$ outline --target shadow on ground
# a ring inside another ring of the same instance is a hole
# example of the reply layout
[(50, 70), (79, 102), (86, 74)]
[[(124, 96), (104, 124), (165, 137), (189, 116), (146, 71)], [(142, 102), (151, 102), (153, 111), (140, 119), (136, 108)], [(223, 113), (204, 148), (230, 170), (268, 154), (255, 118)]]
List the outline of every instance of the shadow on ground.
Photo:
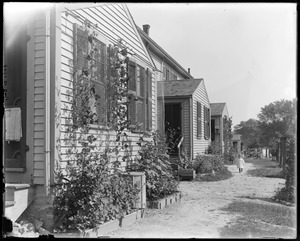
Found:
[(236, 201), (221, 209), (223, 211), (238, 215), (238, 218), (234, 221), (229, 223), (225, 226), (219, 230), (221, 237), (226, 238), (249, 238), (253, 237), (258, 238), (296, 238), (296, 215), (295, 208), (288, 207), (283, 205), (273, 205), (269, 203), (261, 203), (242, 201)]

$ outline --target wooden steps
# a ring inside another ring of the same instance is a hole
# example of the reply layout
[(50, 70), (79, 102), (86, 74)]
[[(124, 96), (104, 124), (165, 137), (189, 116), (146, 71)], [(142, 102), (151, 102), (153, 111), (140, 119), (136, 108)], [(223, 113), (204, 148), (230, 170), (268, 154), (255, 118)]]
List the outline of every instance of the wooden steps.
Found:
[(18, 219), (18, 218), (25, 210), (33, 200), (33, 191), (34, 191), (33, 187), (28, 184), (22, 184), (6, 183), (5, 186), (5, 210), (4, 215), (9, 219), (14, 222)]

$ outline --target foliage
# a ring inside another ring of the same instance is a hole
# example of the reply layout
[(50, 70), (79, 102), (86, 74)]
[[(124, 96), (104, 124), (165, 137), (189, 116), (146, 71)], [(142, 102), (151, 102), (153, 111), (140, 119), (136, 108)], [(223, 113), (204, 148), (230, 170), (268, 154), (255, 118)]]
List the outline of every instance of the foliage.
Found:
[(296, 100), (291, 101), (282, 99), (282, 100), (273, 102), (263, 107), (258, 115), (259, 121), (258, 123), (261, 134), (260, 137), (260, 142), (262, 146), (274, 148), (276, 145), (276, 141), (281, 137), (286, 135), (295, 133), (295, 129), (296, 121), (295, 123), (296, 107)]
[(186, 148), (183, 148), (180, 154), (180, 158), (178, 164), (179, 167), (183, 169), (187, 169), (192, 168), (192, 163), (191, 159), (188, 154)]
[(288, 140), (287, 138), (287, 149), (286, 166), (284, 170), (284, 175), (286, 180), (285, 183), (285, 187), (284, 187), (276, 192), (275, 198), (286, 201), (294, 203), (295, 201), (295, 196), (296, 186), (295, 188), (296, 183), (295, 154), (295, 142), (293, 138), (289, 138)]
[[(56, 231), (78, 230), (82, 232), (86, 229), (93, 228), (97, 225), (113, 219), (120, 218), (131, 212), (133, 206), (136, 200), (136, 195), (139, 191), (136, 186), (133, 186), (130, 179), (118, 174), (109, 175), (106, 170), (92, 170), (94, 166), (99, 167), (99, 165), (93, 165), (93, 162), (89, 162), (83, 172), (78, 172), (77, 165), (70, 165), (68, 168), (72, 173), (69, 180), (61, 185), (58, 189), (59, 193), (56, 197), (53, 204), (54, 209), (53, 213), (54, 217), (54, 227)], [(106, 162), (105, 158), (100, 158), (100, 160)]]
[(141, 147), (139, 154), (140, 158), (136, 159), (127, 169), (129, 171), (140, 171), (145, 172), (146, 178), (146, 196), (148, 200), (153, 200), (158, 199), (165, 196), (173, 193), (177, 191), (178, 183), (174, 176), (173, 171), (170, 165), (169, 159), (169, 155), (167, 154), (169, 147), (165, 137), (157, 131), (152, 133), (152, 140), (148, 137), (142, 136), (137, 144)]
[(212, 142), (211, 143), (206, 152), (206, 154), (218, 155), (221, 154), (221, 150), (219, 141), (217, 140), (216, 140)]
[(240, 124), (236, 125), (234, 128), (234, 133), (243, 135), (242, 136), (241, 139), (245, 146), (246, 146), (249, 148), (258, 148), (259, 146), (259, 139), (260, 131), (258, 127), (258, 121), (254, 119), (250, 119), (246, 121), (241, 121)]
[[(127, 50), (120, 41), (114, 46), (110, 52), (109, 64), (110, 92), (111, 97), (108, 112), (109, 127), (116, 132), (116, 146), (113, 148), (107, 148), (103, 151), (100, 146), (96, 144), (97, 139), (94, 135), (90, 133), (90, 124), (95, 123), (96, 114), (94, 110), (96, 103), (89, 101), (94, 98), (98, 99), (91, 81), (95, 68), (93, 61), (95, 57), (93, 54), (97, 51), (93, 43), (93, 39), (96, 35), (95, 32), (90, 31), (89, 27), (92, 23), (86, 22), (84, 23), (89, 26), (84, 26), (88, 34), (89, 49), (83, 51), (88, 68), (75, 66), (74, 96), (72, 107), (72, 117), (73, 121), (72, 125), (69, 129), (69, 148), (67, 153), (69, 157), (69, 161), (64, 169), (59, 169), (56, 176), (57, 180), (56, 193), (53, 212), (56, 231), (76, 230), (83, 231), (88, 228), (92, 228), (99, 224), (115, 218), (121, 218), (132, 210), (138, 193), (137, 184), (134, 187), (129, 177), (125, 177), (120, 169), (120, 162), (117, 157), (121, 149), (126, 149), (126, 144), (121, 137), (126, 135), (125, 129), (131, 124), (127, 121), (126, 108), (129, 96), (127, 89)], [(112, 161), (110, 159), (110, 153), (114, 153), (116, 158)]]
[(223, 166), (222, 168), (213, 174), (214, 173), (209, 173), (204, 175), (198, 174), (195, 179), (197, 181), (216, 181), (225, 180), (232, 177), (232, 173), (230, 172), (226, 166)]
[[(180, 128), (176, 129), (175, 128), (167, 127), (166, 134), (165, 133), (166, 139), (166, 141), (168, 145), (168, 150), (167, 150), (170, 155), (175, 154), (178, 149), (178, 145), (180, 141), (181, 137), (180, 132)], [(168, 126), (168, 123), (165, 124)]]
[(210, 173), (214, 170), (216, 172), (221, 170), (224, 166), (224, 157), (221, 155), (197, 155), (193, 163), (193, 167), (196, 171), (196, 173)]
[(224, 121), (224, 157), (226, 161), (233, 162), (234, 160), (234, 151), (232, 141), (233, 134), (232, 133), (232, 117), (229, 117), (229, 118), (225, 116)]

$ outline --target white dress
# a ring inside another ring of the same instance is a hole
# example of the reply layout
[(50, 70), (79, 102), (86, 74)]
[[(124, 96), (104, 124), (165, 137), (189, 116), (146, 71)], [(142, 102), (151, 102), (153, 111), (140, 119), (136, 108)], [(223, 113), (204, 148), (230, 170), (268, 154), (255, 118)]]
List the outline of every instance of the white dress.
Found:
[(243, 158), (239, 158), (237, 161), (237, 167), (240, 168), (244, 168), (244, 165), (245, 163)]

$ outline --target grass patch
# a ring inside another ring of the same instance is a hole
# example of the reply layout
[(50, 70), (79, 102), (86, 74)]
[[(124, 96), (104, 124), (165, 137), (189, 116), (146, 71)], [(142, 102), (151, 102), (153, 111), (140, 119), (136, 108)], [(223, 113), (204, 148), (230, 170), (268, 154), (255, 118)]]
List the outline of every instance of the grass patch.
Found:
[(283, 168), (275, 167), (264, 167), (264, 168), (248, 170), (246, 173), (249, 175), (258, 177), (262, 177), (279, 178), (283, 178), (284, 180), (284, 173), (282, 169)]
[(295, 209), (287, 206), (279, 205), (266, 204), (251, 202), (236, 201), (230, 204), (226, 207), (220, 210), (236, 214), (241, 215), (233, 224), (229, 224), (222, 228), (220, 233), (222, 237), (275, 237), (280, 238), (295, 237), (296, 234), (295, 229), (295, 224), (296, 216)]
[(229, 171), (227, 167), (223, 166), (220, 171), (216, 172), (215, 173), (215, 174), (210, 173), (208, 174), (197, 174), (196, 178), (193, 180), (198, 181), (205, 181), (210, 182), (224, 180), (231, 178), (233, 176), (231, 172)]

